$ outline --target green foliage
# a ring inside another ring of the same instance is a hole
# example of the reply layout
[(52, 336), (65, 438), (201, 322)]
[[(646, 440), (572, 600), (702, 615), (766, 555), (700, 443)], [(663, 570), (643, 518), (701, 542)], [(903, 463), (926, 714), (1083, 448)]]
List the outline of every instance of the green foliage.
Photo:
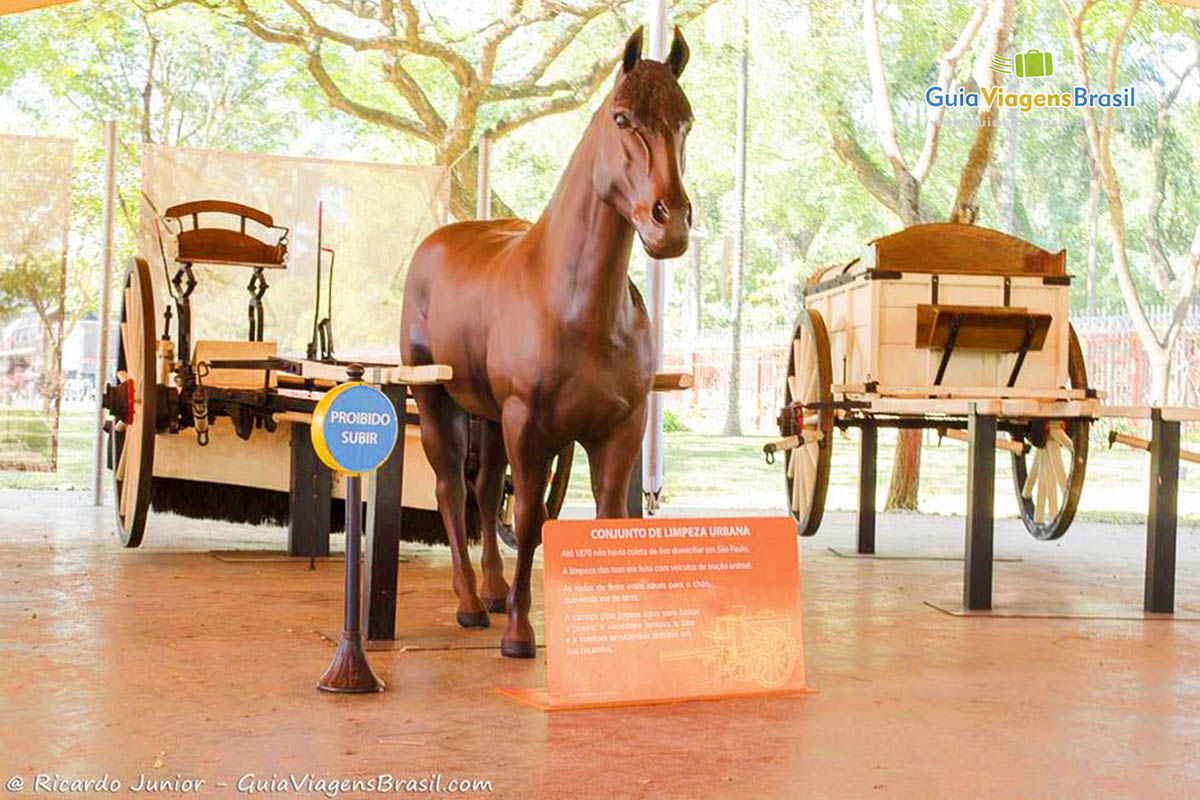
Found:
[(668, 409), (663, 411), (663, 432), (674, 433), (690, 432), (690, 428), (677, 413)]
[[(84, 0), (74, 4), (0, 19), (0, 107), (21, 131), (72, 136), (78, 141), (69, 302), (75, 313), (94, 306), (94, 272), (98, 267), (100, 119), (115, 117), (121, 128), (121, 253), (130, 252), (136, 220), (139, 153), (143, 138), (183, 146), (416, 162), (431, 160), (432, 146), (332, 111), (298, 55), (285, 47), (266, 44), (235, 23), (227, 9), (216, 14), (190, 4), (150, 14), (123, 0)], [(869, 194), (832, 149), (831, 118), (854, 134), (877, 167), (889, 171), (878, 144), (863, 51), (861, 2), (751, 0), (748, 223), (744, 296), (747, 334), (785, 327), (796, 314), (798, 288), (816, 267), (854, 258), (866, 241), (899, 228), (898, 219)], [(668, 274), (668, 342), (694, 333), (688, 326), (693, 265), (699, 275), (699, 330), (728, 327), (739, 2), (722, 0), (683, 28), (693, 52), (682, 82), (697, 115), (688, 145), (687, 180), (695, 207), (694, 253), (673, 264)], [(1089, 239), (1087, 205), (1090, 177), (1082, 123), (1074, 110), (1002, 113), (995, 154), (977, 198), (980, 224), (1011, 230), (1048, 248), (1067, 248), (1069, 269), (1079, 277), (1072, 301), (1081, 309)], [(1139, 283), (1154, 297), (1145, 243), (1146, 209), (1155, 189), (1147, 162), (1160, 98), (1185, 64), (1197, 37), (1197, 14), (1165, 3), (1144, 2), (1122, 52), (1121, 82), (1137, 85), (1139, 106), (1115, 114), (1114, 155), (1126, 197), (1129, 243)], [(900, 146), (907, 155), (919, 151), (926, 130), (925, 89), (936, 79), (938, 59), (972, 12), (972, 4), (951, 0), (879, 1), (880, 33)], [(540, 118), (496, 142), (492, 187), (519, 215), (534, 218), (545, 204), (597, 101), (584, 109)], [(1171, 115), (1165, 143), (1166, 183), (1161, 217), (1163, 246), (1175, 254), (1189, 251), (1199, 218), (1200, 70), (1194, 70)], [(1065, 91), (1079, 81), (1058, 0), (1018, 0), (1011, 49), (1053, 51), (1057, 67), (1043, 89)], [(933, 218), (946, 218), (975, 131), (967, 124), (943, 128), (937, 159), (921, 190), (922, 205)], [(397, 106), (393, 91), (381, 83), (378, 52), (348, 52), (330, 47), (324, 52), (328, 69), (348, 93), (368, 104)], [(521, 75), (563, 25), (552, 22), (521, 31), (498, 52), (497, 81)], [(621, 42), (620, 26), (614, 17), (591, 29), (546, 79), (569, 75)], [(1126, 4), (1101, 1), (1088, 19), (1093, 81), (1102, 73), (1108, 45), (1123, 21)], [(1112, 273), (1106, 200), (1100, 196), (1097, 253), (1099, 306), (1120, 311), (1121, 302)], [(456, 86), (433, 60), (405, 57), (406, 67), (440, 110), (452, 108)], [(491, 3), (468, 18), (446, 7), (432, 33), (457, 42), (502, 18), (504, 8)], [(957, 68), (956, 82), (970, 87), (977, 43)], [(619, 3), (622, 25), (642, 15), (642, 3)], [(478, 125), (494, 124), (506, 107), (487, 105)], [(644, 259), (635, 255), (633, 277), (640, 280)], [(142, 104), (147, 84), (152, 87), (149, 110)], [(1004, 187), (1015, 186), (1009, 211)]]

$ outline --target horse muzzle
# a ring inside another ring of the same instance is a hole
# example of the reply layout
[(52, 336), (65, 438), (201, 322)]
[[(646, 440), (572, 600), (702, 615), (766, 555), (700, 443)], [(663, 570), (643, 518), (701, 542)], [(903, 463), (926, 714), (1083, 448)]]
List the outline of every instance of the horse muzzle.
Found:
[(654, 203), (653, 208), (646, 210), (640, 209), (634, 215), (634, 223), (645, 250), (652, 258), (659, 259), (675, 258), (687, 251), (691, 221), (690, 203), (672, 212), (661, 200)]

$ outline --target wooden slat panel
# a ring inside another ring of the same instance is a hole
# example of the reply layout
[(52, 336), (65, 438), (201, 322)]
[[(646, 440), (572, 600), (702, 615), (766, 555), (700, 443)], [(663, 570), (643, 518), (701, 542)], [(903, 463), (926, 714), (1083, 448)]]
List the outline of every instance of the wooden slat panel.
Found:
[[(240, 440), (229, 421), (219, 420), (210, 429), (210, 442), (205, 448), (200, 447), (192, 430), (176, 434), (158, 434), (155, 441), (154, 475), (158, 476), (283, 491), (289, 491), (290, 444), (293, 426), (286, 422), (279, 425), (274, 433), (256, 429), (249, 440)], [(436, 478), (421, 445), (419, 428), (413, 424), (405, 427), (405, 450), (402, 504), (407, 507), (436, 510), (435, 484)], [(344, 497), (344, 484), (335, 473), (332, 491), (332, 497)]]
[(1062, 417), (1066, 418), (1095, 416), (1100, 404), (1094, 400), (1052, 402), (1029, 399), (923, 399), (879, 398), (870, 400), (870, 411), (874, 413), (893, 414), (942, 414), (960, 416), (968, 414), (972, 405), (976, 406), (977, 413), (1005, 417)]
[[(201, 340), (195, 343), (193, 354), (193, 364), (217, 360), (263, 360), (276, 356), (278, 343), (269, 341)], [(204, 384), (227, 389), (248, 389), (252, 390), (264, 388), (265, 369), (257, 368), (249, 369), (221, 368), (210, 370), (209, 374), (201, 378)], [(272, 388), (277, 386), (276, 371), (270, 370), (268, 385)]]
[[(1152, 406), (1107, 406), (1099, 408), (1097, 416), (1110, 418), (1149, 419), (1151, 416)], [(1194, 422), (1200, 421), (1200, 408), (1168, 406), (1162, 408), (1162, 419), (1169, 421)]]
[[(867, 393), (863, 384), (847, 384), (833, 386), (834, 393), (850, 395), (868, 394), (884, 397), (906, 397), (985, 398), (989, 399), (1002, 398), (1056, 400), (1078, 400), (1087, 399), (1086, 389), (1040, 389), (1020, 387), (989, 387), (950, 385), (890, 385), (882, 384), (875, 386), (873, 392)], [(1102, 399), (1105, 393), (1097, 392), (1097, 399)]]

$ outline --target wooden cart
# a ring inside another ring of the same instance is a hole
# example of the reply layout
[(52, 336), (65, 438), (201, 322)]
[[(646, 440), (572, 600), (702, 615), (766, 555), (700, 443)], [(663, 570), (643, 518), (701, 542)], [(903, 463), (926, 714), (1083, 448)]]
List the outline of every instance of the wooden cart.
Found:
[[(174, 246), (161, 248), (169, 299), (156, 296), (149, 263), (139, 258), (130, 263), (124, 280), (115, 381), (107, 385), (103, 402), (110, 415), (108, 461), (114, 477), (117, 530), (124, 546), (139, 546), (151, 508), (191, 517), (253, 523), (288, 524), (291, 555), (328, 555), (330, 530), (340, 527), (342, 482), (320, 463), (311, 447), (309, 424), (312, 410), (325, 391), (346, 379), (346, 362), (333, 357), (332, 320), (320, 318), (323, 266), (330, 292), (334, 252), (319, 241), (313, 338), (305, 357), (282, 354), (275, 343), (264, 338), (263, 305), (269, 271), (288, 268), (288, 232), (263, 211), (228, 201), (208, 200), (180, 204), (164, 211), (165, 236)], [(366, 363), (365, 381), (381, 386), (408, 422), (397, 458), (403, 466), (394, 498), (386, 498), (379, 511), (405, 506), (403, 539), (431, 542), (445, 541), (436, 506), (433, 474), (420, 443), (417, 413), (406, 386), (450, 380), (449, 366), (404, 366), (398, 363)], [(193, 340), (190, 299), (196, 284), (196, 264), (250, 270), (247, 339), (239, 340)], [(559, 455), (547, 495), (549, 515), (556, 516), (565, 495), (572, 453), (570, 449)]]
[(859, 501), (874, 506), (874, 461), (878, 427), (933, 428), (963, 440), (971, 412), (996, 418), (997, 446), (1011, 453), (1016, 493), (1024, 525), (1039, 540), (1062, 537), (1074, 517), (1086, 469), (1090, 420), (1099, 405), (1098, 393), (1089, 388), (1080, 345), (1069, 323), (1069, 286), (1064, 252), (1051, 253), (1010, 235), (970, 225), (934, 223), (914, 227), (870, 242), (856, 261), (818, 271), (803, 291), (803, 309), (792, 336), (784, 402), (778, 421), (783, 439), (765, 447), (769, 460), (782, 451), (788, 504), (802, 536), (814, 535), (820, 524), (829, 480), (834, 428), (862, 428), (864, 464), (870, 457), (870, 485), (862, 488)]

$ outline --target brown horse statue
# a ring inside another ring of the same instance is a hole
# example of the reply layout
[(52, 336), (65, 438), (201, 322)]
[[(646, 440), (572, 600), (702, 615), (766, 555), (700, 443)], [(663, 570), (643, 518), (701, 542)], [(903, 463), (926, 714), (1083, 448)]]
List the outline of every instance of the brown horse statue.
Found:
[[(536, 223), (512, 219), (461, 222), (436, 230), (416, 250), (406, 279), (401, 336), (405, 364), (451, 364), (454, 378), (443, 386), (415, 387), (423, 446), (437, 477), (436, 496), (451, 548), (458, 623), (464, 627), (488, 627), (488, 611), (509, 614), (500, 649), (504, 656), (530, 658), (536, 654), (535, 635), (529, 621), (531, 567), (546, 516), (544, 499), (550, 460), (569, 443), (577, 440), (587, 451), (598, 518), (624, 518), (631, 472), (640, 447), (656, 362), (650, 321), (641, 298), (627, 275), (634, 232), (652, 258), (675, 258), (686, 251), (692, 212), (682, 181), (684, 145), (693, 115), (678, 81), (690, 53), (678, 28), (665, 63), (641, 60), (642, 29), (628, 40), (614, 87), (594, 115), (548, 206)], [(473, 487), (482, 523), (482, 600), (469, 559), (465, 518), (468, 429), (471, 415), (480, 418), (478, 469)], [(506, 463), (512, 464), (518, 558), (511, 591), (505, 582), (495, 529)]]

